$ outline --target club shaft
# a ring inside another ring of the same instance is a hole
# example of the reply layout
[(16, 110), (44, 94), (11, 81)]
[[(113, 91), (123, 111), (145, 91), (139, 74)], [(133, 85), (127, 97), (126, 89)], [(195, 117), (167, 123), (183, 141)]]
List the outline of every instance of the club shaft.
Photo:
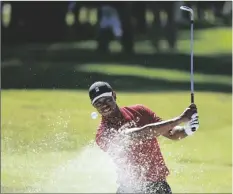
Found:
[(191, 81), (190, 79), (191, 83), (191, 103), (194, 103), (194, 81), (193, 66), (193, 23), (194, 23), (192, 19), (191, 21), (191, 44), (190, 42), (191, 46), (191, 79), (190, 77)]
[(191, 33), (190, 31), (191, 35), (190, 47), (191, 53), (191, 62), (190, 66), (191, 64), (190, 72), (191, 70), (190, 75), (191, 91), (191, 103), (194, 103), (194, 81), (193, 66), (193, 41), (194, 43), (193, 38), (193, 31), (194, 19), (194, 15), (193, 11), (190, 7), (184, 6), (182, 6), (179, 8), (190, 13), (191, 27)]

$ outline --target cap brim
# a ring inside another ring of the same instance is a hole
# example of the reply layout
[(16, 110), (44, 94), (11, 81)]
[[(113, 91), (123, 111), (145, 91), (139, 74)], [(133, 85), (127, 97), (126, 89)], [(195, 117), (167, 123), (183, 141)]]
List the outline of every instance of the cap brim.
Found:
[(105, 93), (104, 93), (96, 97), (92, 100), (92, 104), (94, 104), (99, 98), (106, 97), (111, 97), (113, 95), (112, 92), (107, 92)]

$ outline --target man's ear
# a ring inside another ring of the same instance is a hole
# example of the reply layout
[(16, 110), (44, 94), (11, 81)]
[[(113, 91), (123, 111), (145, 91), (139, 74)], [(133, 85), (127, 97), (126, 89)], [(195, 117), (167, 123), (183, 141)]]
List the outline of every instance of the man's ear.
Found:
[(116, 94), (114, 90), (113, 92), (113, 97), (116, 102)]

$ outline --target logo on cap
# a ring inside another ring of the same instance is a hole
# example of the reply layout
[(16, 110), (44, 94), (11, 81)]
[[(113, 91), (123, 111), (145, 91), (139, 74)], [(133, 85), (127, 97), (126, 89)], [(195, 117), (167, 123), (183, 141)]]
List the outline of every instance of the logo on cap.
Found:
[(95, 90), (97, 92), (99, 92), (99, 87), (96, 87)]

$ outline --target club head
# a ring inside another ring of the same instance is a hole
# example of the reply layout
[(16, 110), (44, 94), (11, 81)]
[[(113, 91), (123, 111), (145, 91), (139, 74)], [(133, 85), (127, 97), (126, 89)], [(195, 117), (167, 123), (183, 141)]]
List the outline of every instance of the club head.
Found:
[(191, 12), (192, 9), (186, 6), (181, 6), (180, 9)]
[(186, 11), (190, 12), (191, 16), (191, 20), (193, 21), (193, 17), (194, 19), (193, 14), (193, 10), (189, 7), (185, 6), (181, 6), (180, 9)]

